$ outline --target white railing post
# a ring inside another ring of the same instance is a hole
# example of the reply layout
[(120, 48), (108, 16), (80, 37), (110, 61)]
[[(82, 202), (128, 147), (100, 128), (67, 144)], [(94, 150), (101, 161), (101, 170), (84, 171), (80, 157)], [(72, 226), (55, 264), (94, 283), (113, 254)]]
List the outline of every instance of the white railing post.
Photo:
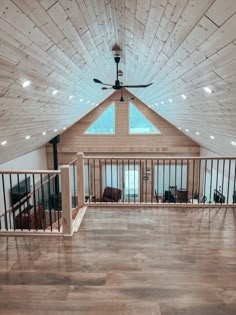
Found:
[(78, 196), (78, 207), (81, 208), (85, 205), (85, 199), (84, 174), (84, 157), (83, 153), (79, 152), (77, 154), (77, 178)]
[(72, 213), (71, 196), (71, 192), (70, 173), (70, 169), (69, 165), (66, 165), (61, 167), (61, 183), (62, 203), (62, 214), (63, 234), (65, 236), (72, 236), (73, 232), (72, 221)]

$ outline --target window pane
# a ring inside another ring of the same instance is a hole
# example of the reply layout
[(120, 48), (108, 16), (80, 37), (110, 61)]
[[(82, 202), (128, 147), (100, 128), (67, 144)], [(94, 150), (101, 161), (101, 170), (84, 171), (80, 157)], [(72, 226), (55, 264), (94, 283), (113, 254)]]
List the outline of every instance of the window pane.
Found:
[(85, 134), (115, 134), (115, 107), (114, 102), (112, 105), (108, 107), (102, 115), (85, 131)]
[(131, 103), (130, 102), (129, 121), (129, 133), (132, 134), (160, 134), (160, 132), (144, 115)]

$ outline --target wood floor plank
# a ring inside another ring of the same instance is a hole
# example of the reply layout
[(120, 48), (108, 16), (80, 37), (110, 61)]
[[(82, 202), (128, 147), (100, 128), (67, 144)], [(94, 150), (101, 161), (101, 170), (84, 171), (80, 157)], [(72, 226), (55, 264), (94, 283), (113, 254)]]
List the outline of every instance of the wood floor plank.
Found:
[(137, 209), (99, 208), (88, 208), (80, 229), (72, 238), (64, 239), (60, 237), (51, 238), (23, 237), (1, 237), (0, 254), (0, 314), (9, 315), (111, 315), (236, 315), (236, 217), (233, 209), (156, 209), (142, 207)]

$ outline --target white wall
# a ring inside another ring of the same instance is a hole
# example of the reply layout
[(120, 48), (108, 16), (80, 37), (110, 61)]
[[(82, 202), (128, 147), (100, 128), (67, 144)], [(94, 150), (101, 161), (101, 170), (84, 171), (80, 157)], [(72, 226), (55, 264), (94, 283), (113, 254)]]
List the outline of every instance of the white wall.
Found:
[[(36, 150), (34, 151), (15, 159), (0, 165), (0, 171), (17, 170), (47, 170), (47, 159), (45, 147), (43, 147)], [(4, 175), (4, 181), (6, 196), (6, 198), (7, 210), (10, 206), (10, 193), (9, 195), (10, 187), (10, 180), (8, 175)], [(3, 194), (2, 179), (2, 175), (0, 175), (1, 176), (0, 181), (0, 214), (4, 212), (4, 203)], [(17, 178), (14, 174), (12, 177), (12, 186), (16, 185), (17, 183)], [(24, 175), (20, 175), (20, 180), (22, 180), (26, 177)], [(31, 183), (32, 185), (32, 181), (31, 179)]]
[(12, 160), (0, 165), (0, 171), (11, 170), (47, 170), (47, 160), (46, 151), (45, 147), (43, 147), (31, 152), (16, 159)]

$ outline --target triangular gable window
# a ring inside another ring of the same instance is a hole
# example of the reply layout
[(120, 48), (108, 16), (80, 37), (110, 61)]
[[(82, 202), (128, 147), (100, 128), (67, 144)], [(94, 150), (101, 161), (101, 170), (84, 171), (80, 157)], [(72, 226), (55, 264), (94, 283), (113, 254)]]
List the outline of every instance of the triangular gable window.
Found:
[(113, 102), (102, 114), (85, 132), (85, 134), (115, 134), (115, 106)]
[(129, 133), (132, 134), (160, 134), (160, 132), (144, 115), (131, 103), (130, 102), (129, 113)]

